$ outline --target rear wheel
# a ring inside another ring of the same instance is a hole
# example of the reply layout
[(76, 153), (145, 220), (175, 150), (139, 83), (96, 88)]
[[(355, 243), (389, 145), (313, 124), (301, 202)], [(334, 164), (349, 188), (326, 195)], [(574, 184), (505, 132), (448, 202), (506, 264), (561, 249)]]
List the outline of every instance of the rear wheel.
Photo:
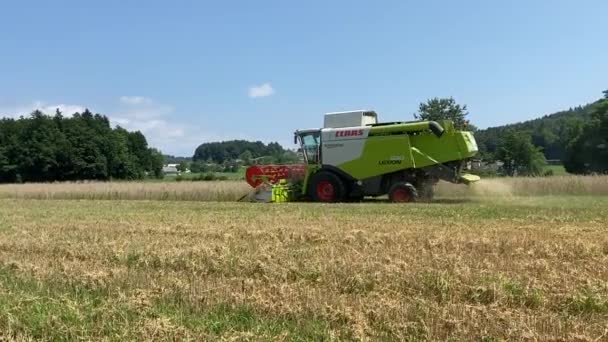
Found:
[(416, 190), (414, 186), (409, 183), (395, 183), (390, 189), (388, 195), (391, 202), (399, 203), (414, 202), (417, 200), (418, 195)]
[(332, 173), (324, 171), (320, 171), (313, 175), (311, 178), (308, 191), (310, 198), (318, 202), (338, 202), (343, 200), (345, 193), (345, 186), (341, 179), (336, 175)]

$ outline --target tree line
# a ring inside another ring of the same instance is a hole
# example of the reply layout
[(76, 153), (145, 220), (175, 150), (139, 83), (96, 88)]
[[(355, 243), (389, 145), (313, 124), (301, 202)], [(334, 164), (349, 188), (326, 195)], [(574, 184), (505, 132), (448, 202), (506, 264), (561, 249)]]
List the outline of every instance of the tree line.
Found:
[(108, 118), (100, 114), (92, 114), (89, 110), (66, 117), (58, 110), (53, 116), (35, 110), (29, 117), (0, 119), (0, 182), (33, 182), (122, 179), (141, 179), (147, 176), (162, 176), (163, 156), (158, 150), (149, 147), (146, 139), (140, 131), (130, 132), (120, 127), (112, 128)]
[(292, 151), (286, 150), (278, 142), (273, 142), (266, 144), (260, 141), (253, 142), (244, 140), (229, 140), (231, 141), (214, 142), (204, 143), (197, 147), (192, 158), (193, 162), (202, 162), (220, 164), (240, 160), (247, 164), (263, 159), (262, 162), (267, 163), (289, 163), (297, 160), (297, 155)]
[(591, 118), (592, 103), (584, 106), (580, 106), (541, 117), (533, 120), (501, 126), (493, 127), (477, 131), (475, 135), (478, 144), (483, 154), (496, 152), (498, 148), (501, 137), (510, 131), (526, 132), (530, 137), (533, 144), (541, 148), (546, 159), (563, 160), (565, 159), (567, 147), (582, 131), (584, 125)]
[(435, 98), (420, 104), (418, 112), (413, 115), (418, 120), (452, 120), (457, 129), (473, 131), (480, 151), (480, 158), (487, 162), (502, 161), (501, 173), (508, 176), (519, 175), (542, 175), (547, 159), (554, 159), (562, 161), (567, 172), (579, 174), (608, 173), (608, 90), (603, 92), (605, 97), (593, 103), (552, 114), (534, 120), (479, 130), (466, 119), (468, 114), (466, 106), (457, 104), (453, 98)]

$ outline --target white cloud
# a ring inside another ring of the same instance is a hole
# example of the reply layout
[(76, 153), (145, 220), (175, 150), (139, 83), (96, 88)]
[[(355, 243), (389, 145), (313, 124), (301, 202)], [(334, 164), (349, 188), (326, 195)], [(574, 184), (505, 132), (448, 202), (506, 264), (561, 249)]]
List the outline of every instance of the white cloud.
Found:
[[(174, 120), (170, 120), (168, 117), (174, 115), (174, 108), (170, 106), (159, 104), (150, 98), (141, 96), (121, 96), (118, 100), (119, 105), (116, 111), (108, 115), (112, 124), (119, 125), (124, 128), (131, 131), (141, 131), (146, 137), (150, 146), (158, 148), (164, 153), (174, 153), (183, 154), (186, 149), (183, 142), (187, 135), (196, 136), (194, 133), (188, 134), (189, 127)], [(189, 146), (186, 155), (192, 154), (196, 146)]]
[(120, 102), (124, 104), (131, 105), (151, 104), (152, 100), (149, 98), (141, 96), (121, 96), (119, 99)]
[(150, 146), (160, 149), (163, 153), (168, 154), (184, 156), (191, 156), (198, 145), (206, 141), (221, 140), (216, 134), (206, 132), (195, 124), (190, 123), (178, 117), (174, 108), (170, 106), (160, 103), (151, 98), (140, 96), (121, 96), (118, 100), (118, 107), (111, 113), (107, 113), (110, 120), (113, 125), (118, 125), (130, 131), (141, 131), (146, 138)]
[(249, 88), (249, 97), (252, 98), (265, 97), (273, 95), (275, 92), (270, 83), (264, 83), (264, 84), (257, 86), (253, 86)]

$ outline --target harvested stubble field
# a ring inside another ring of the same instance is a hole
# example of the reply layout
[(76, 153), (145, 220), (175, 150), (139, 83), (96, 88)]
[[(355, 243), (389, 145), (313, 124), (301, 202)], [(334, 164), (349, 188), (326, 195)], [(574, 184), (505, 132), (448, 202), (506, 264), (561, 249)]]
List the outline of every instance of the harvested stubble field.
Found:
[(51, 200), (13, 194), (0, 200), (0, 334), (10, 338), (58, 340), (90, 339), (129, 340), (178, 339), (207, 340), (502, 340), (604, 340), (608, 338), (608, 197), (571, 195), (521, 196), (512, 187), (506, 192), (488, 194), (478, 186), (474, 196), (456, 197), (458, 188), (442, 185), (443, 196), (436, 203), (403, 205), (372, 203), (325, 205), (301, 203), (277, 204), (256, 204), (225, 202), (105, 200)]

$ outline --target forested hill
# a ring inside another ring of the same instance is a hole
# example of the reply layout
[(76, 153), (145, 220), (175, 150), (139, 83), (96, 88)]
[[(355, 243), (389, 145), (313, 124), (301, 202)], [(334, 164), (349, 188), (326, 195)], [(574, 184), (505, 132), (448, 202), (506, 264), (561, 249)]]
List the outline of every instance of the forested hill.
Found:
[(533, 144), (541, 147), (547, 160), (562, 160), (565, 158), (566, 148), (581, 132), (585, 124), (591, 117), (591, 109), (593, 104), (584, 105), (544, 116), (537, 119), (507, 125), (488, 128), (475, 132), (475, 137), (483, 156), (489, 153), (494, 153), (501, 138), (508, 130), (524, 131), (531, 135)]

